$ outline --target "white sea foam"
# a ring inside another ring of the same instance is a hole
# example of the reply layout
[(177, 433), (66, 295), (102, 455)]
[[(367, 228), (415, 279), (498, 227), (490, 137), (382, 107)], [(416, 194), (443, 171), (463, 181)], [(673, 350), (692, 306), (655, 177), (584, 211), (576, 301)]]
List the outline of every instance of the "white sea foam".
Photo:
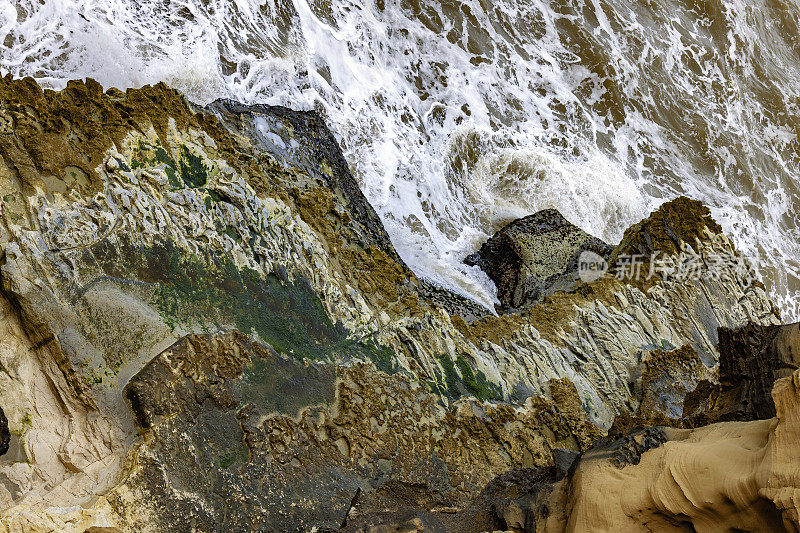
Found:
[(760, 259), (767, 284), (788, 318), (799, 318), (796, 302), (800, 293), (800, 233), (794, 213), (800, 202), (797, 89), (800, 85), (798, 8), (779, 0), (687, 2), (677, 0), (548, 2), (533, 0), (421, 2), (414, 0), (339, 1), (319, 0), (0, 0), (0, 72), (36, 76), (42, 83), (59, 89), (70, 78), (92, 76), (106, 86), (125, 88), (164, 80), (201, 104), (223, 95), (249, 103), (266, 102), (320, 110), (328, 119), (365, 194), (381, 216), (399, 252), (417, 273), (491, 306), (496, 289), (482, 272), (460, 261), (505, 222), (543, 208), (556, 207), (571, 221), (613, 243), (626, 227), (666, 200), (683, 193), (706, 202), (741, 251)]

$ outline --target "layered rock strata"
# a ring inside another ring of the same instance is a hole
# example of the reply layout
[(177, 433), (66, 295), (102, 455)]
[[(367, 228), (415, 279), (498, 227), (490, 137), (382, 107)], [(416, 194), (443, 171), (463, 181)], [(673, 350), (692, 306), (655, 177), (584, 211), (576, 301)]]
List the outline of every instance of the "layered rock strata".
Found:
[[(699, 378), (714, 381), (719, 327), (778, 324), (778, 312), (705, 208), (686, 198), (667, 203), (645, 222), (629, 230), (616, 254), (644, 243), (670, 254), (689, 253), (700, 259), (697, 276), (682, 280), (658, 275), (646, 281), (608, 277), (549, 295), (523, 312), (491, 317), (468, 301), (417, 278), (400, 260), (381, 224), (359, 190), (330, 132), (315, 113), (221, 101), (201, 109), (164, 85), (105, 93), (95, 81), (72, 82), (60, 93), (42, 89), (32, 80), (0, 80), (0, 279), (0, 405), (8, 418), (9, 449), (0, 459), (0, 524), (8, 530), (83, 531), (91, 527), (115, 527), (128, 531), (305, 530), (339, 528), (356, 498), (391, 483), (412, 484), (455, 507), (469, 504), (493, 478), (515, 468), (549, 466), (554, 449), (584, 451), (623, 413), (633, 414), (644, 401), (640, 378), (659, 355), (687, 345), (700, 361), (687, 370), (686, 389)], [(704, 260), (722, 255), (731, 259), (721, 272), (711, 272)]]
[[(604, 531), (735, 531), (768, 532), (797, 531), (800, 490), (800, 464), (796, 444), (800, 434), (800, 370), (793, 370), (773, 382), (771, 392), (752, 385), (764, 383), (764, 372), (739, 374), (739, 385), (749, 393), (725, 397), (729, 402), (739, 400), (739, 411), (725, 410), (728, 421), (691, 429), (652, 426), (636, 430), (616, 439), (599, 441), (583, 454), (555, 453), (553, 466), (538, 468), (519, 468), (497, 477), (469, 504), (456, 509), (443, 506), (435, 493), (421, 493), (419, 488), (390, 486), (367, 494), (359, 494), (350, 509), (344, 531), (437, 531), (460, 532), (478, 531), (551, 532)], [(722, 355), (733, 362), (753, 353), (768, 354), (758, 362), (765, 368), (775, 368), (779, 361), (789, 360), (796, 351), (794, 343), (798, 323), (781, 327), (758, 327), (751, 325), (724, 334), (737, 341), (730, 344), (735, 350)], [(774, 416), (761, 419), (747, 407), (770, 405)], [(709, 417), (717, 411), (713, 393), (705, 405)], [(697, 414), (690, 412), (688, 418), (670, 421), (691, 426)], [(733, 373), (728, 375), (725, 387), (732, 386)], [(687, 395), (703, 394), (700, 387)]]

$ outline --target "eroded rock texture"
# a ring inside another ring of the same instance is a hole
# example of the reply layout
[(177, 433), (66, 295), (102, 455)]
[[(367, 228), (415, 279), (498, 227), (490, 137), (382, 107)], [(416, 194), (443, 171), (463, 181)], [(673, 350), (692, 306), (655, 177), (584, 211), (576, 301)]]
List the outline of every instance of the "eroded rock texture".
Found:
[(466, 264), (481, 267), (496, 284), (498, 289), (497, 295), (503, 309), (516, 309), (527, 307), (546, 296), (558, 291), (572, 290), (578, 282), (578, 261), (582, 252), (587, 250), (607, 259), (613, 248), (570, 223), (555, 209), (548, 209), (509, 223), (493, 236), (474, 254), (466, 258)]
[(443, 507), (429, 495), (418, 499), (416, 507), (388, 507), (378, 494), (373, 501), (363, 497), (354, 503), (351, 515), (362, 527), (350, 531), (411, 531), (412, 517), (421, 518), (425, 531), (487, 531), (508, 530), (516, 532), (643, 531), (737, 531), (768, 532), (797, 531), (800, 490), (799, 457), (796, 442), (800, 435), (800, 370), (775, 382), (772, 394), (777, 416), (770, 419), (716, 424), (695, 429), (653, 428), (636, 432), (610, 443), (599, 444), (580, 456), (565, 474), (554, 468), (518, 469), (494, 479), (475, 500), (459, 510)]
[(527, 526), (532, 531), (682, 531), (797, 531), (800, 474), (796, 441), (800, 427), (800, 372), (776, 381), (772, 394), (776, 408), (776, 417), (768, 420), (723, 423), (690, 430), (664, 430), (666, 443), (642, 454), (637, 464), (618, 466), (602, 447), (585, 454), (570, 477), (556, 484), (549, 499), (549, 508), (559, 510), (546, 516), (541, 514)]
[(749, 324), (742, 328), (734, 329), (720, 328), (720, 341), (719, 382), (715, 383), (706, 380), (700, 383), (695, 391), (688, 395), (684, 404), (684, 416), (696, 426), (727, 420), (751, 420), (775, 417), (775, 407), (770, 392), (776, 379), (789, 376), (800, 366), (800, 324), (777, 326), (764, 326)]
[(572, 383), (555, 381), (549, 385), (556, 400), (532, 398), (523, 406), (483, 405), (475, 401), (462, 401), (448, 411), (424, 384), (404, 376), (390, 376), (362, 363), (345, 368), (287, 358), (236, 331), (225, 335), (187, 336), (146, 365), (125, 387), (124, 393), (146, 438), (128, 482), (106, 497), (127, 522), (135, 525), (193, 523), (203, 530), (244, 525), (255, 530), (279, 530), (286, 524), (334, 528), (340, 525), (356, 492), (372, 490), (392, 480), (432, 490), (451, 503), (462, 503), (489, 480), (507, 469), (509, 456), (531, 465), (545, 463), (551, 449), (564, 445), (584, 449), (601, 434), (588, 420)]
[[(43, 91), (32, 79), (0, 81), (0, 404), (8, 420), (8, 451), (0, 457), (0, 526), (9, 531), (84, 531), (91, 528), (117, 528), (122, 531), (304, 531), (381, 526), (369, 509), (386, 504), (406, 528), (518, 527), (545, 507), (580, 516), (580, 506), (550, 502), (555, 480), (581, 466), (566, 467), (573, 453), (586, 452), (621, 416), (650, 421), (649, 412), (670, 420), (678, 414), (681, 397), (703, 382), (709, 391), (718, 386), (719, 328), (779, 324), (777, 310), (703, 205), (683, 197), (668, 203), (629, 231), (611, 256), (648, 249), (671, 256), (683, 252), (700, 259), (697, 275), (688, 280), (656, 275), (645, 283), (607, 276), (590, 283), (570, 283), (523, 310), (499, 316), (417, 278), (398, 258), (381, 224), (359, 190), (330, 132), (315, 113), (221, 101), (201, 109), (164, 85), (123, 92), (76, 80), (61, 92)], [(786, 370), (786, 360), (764, 374), (741, 396), (749, 398)], [(513, 488), (517, 478), (536, 488), (536, 504), (523, 504), (527, 491)], [(708, 271), (705, 260), (722, 254), (730, 259), (721, 273)], [(790, 492), (765, 497), (779, 509), (789, 509)], [(425, 516), (406, 516), (411, 501), (424, 502)], [(641, 453), (640, 466), (675, 440)], [(777, 487), (791, 487), (792, 469), (788, 467)], [(462, 513), (475, 506), (483, 509), (480, 521)]]

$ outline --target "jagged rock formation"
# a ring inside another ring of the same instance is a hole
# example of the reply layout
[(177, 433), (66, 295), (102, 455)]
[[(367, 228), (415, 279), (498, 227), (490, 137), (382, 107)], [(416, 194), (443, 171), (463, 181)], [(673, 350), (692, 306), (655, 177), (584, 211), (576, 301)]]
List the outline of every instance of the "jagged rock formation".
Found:
[(751, 420), (775, 417), (775, 407), (769, 392), (777, 379), (789, 376), (800, 367), (800, 324), (777, 326), (764, 326), (749, 324), (745, 327), (733, 330), (721, 327), (720, 334), (719, 382), (702, 381), (694, 391), (688, 395), (684, 404), (684, 417), (696, 426), (729, 420)]
[(87, 82), (71, 82), (63, 92), (42, 91), (33, 80), (0, 80), (0, 365), (0, 403), (8, 419), (9, 449), (0, 459), (0, 525), (8, 530), (83, 531), (91, 527), (114, 527), (128, 531), (203, 531), (224, 528), (302, 530), (338, 528), (358, 502), (390, 495), (394, 482), (454, 507), (469, 505), (492, 479), (513, 469), (550, 466), (554, 450), (586, 451), (621, 414), (633, 415), (648, 401), (671, 417), (677, 392), (654, 374), (660, 356), (682, 346), (698, 356), (672, 376), (687, 390), (699, 379), (714, 380), (719, 327), (779, 323), (776, 310), (703, 206), (684, 198), (665, 204), (647, 221), (625, 233), (624, 247), (643, 242), (707, 259), (724, 254), (731, 261), (712, 276), (703, 260), (691, 280), (658, 274), (645, 282), (609, 277), (549, 295), (523, 312), (490, 317), (462, 298), (417, 279), (399, 259), (377, 217), (359, 191), (329, 131), (315, 114), (222, 101), (201, 109), (164, 85), (122, 92)]
[(638, 370), (629, 384), (632, 396), (638, 400), (638, 405), (633, 413), (623, 412), (618, 414), (607, 436), (616, 438), (630, 433), (634, 430), (655, 426), (684, 427), (688, 419), (686, 407), (687, 396), (705, 389), (706, 385), (716, 381), (716, 374), (703, 364), (697, 353), (688, 345), (672, 351), (655, 350), (647, 354)]
[(10, 445), (10, 441), (11, 435), (8, 426), (8, 421), (4, 411), (0, 407), (0, 456), (8, 452)]
[[(721, 228), (711, 217), (707, 208), (698, 202), (689, 199), (685, 197), (681, 197), (669, 203), (670, 209), (661, 208), (654, 212), (646, 219), (628, 229), (625, 233), (621, 242), (615, 249), (612, 256), (612, 263), (622, 254), (632, 255), (636, 254), (648, 256), (657, 253), (669, 256), (683, 251), (685, 243), (705, 240), (707, 236), (706, 231), (716, 235), (722, 232)], [(703, 224), (698, 224), (699, 220), (703, 220)]]
[(524, 308), (555, 292), (572, 290), (579, 281), (578, 262), (581, 253), (587, 251), (597, 254), (602, 258), (607, 258), (614, 248), (570, 223), (555, 209), (547, 209), (509, 223), (494, 235), (475, 253), (464, 259), (468, 265), (478, 266), (487, 273), (497, 286), (502, 309), (509, 310)]
[(722, 421), (745, 421), (775, 417), (775, 408), (769, 392), (777, 379), (788, 376), (799, 367), (797, 356), (800, 346), (800, 323), (780, 326), (748, 324), (738, 329), (719, 328), (720, 356), (718, 368), (710, 369), (702, 364), (697, 354), (688, 346), (668, 352), (658, 350), (651, 352), (643, 362), (642, 374), (631, 382), (632, 392), (639, 400), (638, 408), (632, 413), (620, 412), (609, 431), (608, 436), (621, 436), (633, 430), (651, 426), (668, 426), (686, 428), (694, 428)]
[[(356, 498), (351, 509), (346, 531), (397, 530), (417, 517), (427, 531), (467, 532), (472, 531), (554, 532), (579, 531), (739, 531), (766, 532), (797, 531), (800, 490), (800, 456), (795, 445), (800, 434), (800, 369), (775, 381), (771, 395), (757, 399), (756, 405), (772, 404), (775, 416), (757, 421), (747, 409), (741, 410), (747, 421), (732, 421), (691, 429), (647, 427), (612, 441), (601, 442), (579, 456), (567, 457), (552, 467), (515, 469), (494, 479), (471, 503), (459, 509), (446, 508), (431, 493), (415, 499), (416, 506), (398, 496), (410, 493), (391, 486), (395, 499), (387, 501), (385, 491)], [(799, 324), (777, 328), (758, 328), (751, 325), (726, 334), (741, 341), (738, 347), (748, 354), (768, 346), (776, 349), (762, 363), (769, 368), (795, 353), (797, 347), (781, 342), (772, 344), (779, 334), (790, 340)], [(746, 402), (756, 398), (756, 388), (745, 387), (754, 394), (737, 397)], [(405, 501), (406, 506), (397, 506), (396, 501)]]
[(254, 530), (280, 531), (287, 522), (303, 528), (339, 526), (349, 503), (358, 490), (370, 490), (390, 480), (429, 488), (460, 504), (492, 477), (507, 469), (507, 457), (521, 457), (525, 465), (543, 464), (548, 450), (562, 445), (584, 449), (601, 434), (590, 422), (571, 383), (555, 381), (549, 385), (554, 399), (532, 398), (523, 406), (483, 405), (475, 401), (461, 401), (454, 410), (446, 410), (424, 384), (404, 376), (379, 373), (370, 365), (358, 364), (345, 368), (287, 358), (237, 332), (222, 335), (187, 336), (146, 365), (124, 388), (138, 426), (147, 436), (126, 484), (106, 496), (112, 507), (130, 524), (142, 528), (154, 523), (193, 523), (201, 530), (242, 527)]

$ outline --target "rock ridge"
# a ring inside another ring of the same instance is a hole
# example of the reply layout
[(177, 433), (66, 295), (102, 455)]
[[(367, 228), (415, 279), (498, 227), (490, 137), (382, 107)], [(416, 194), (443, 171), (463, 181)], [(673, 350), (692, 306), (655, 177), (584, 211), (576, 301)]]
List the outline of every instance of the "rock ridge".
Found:
[[(583, 476), (582, 464), (620, 416), (675, 418), (689, 405), (704, 417), (738, 411), (743, 398), (763, 414), (763, 393), (777, 377), (785, 390), (774, 402), (776, 417), (791, 425), (793, 397), (786, 380), (795, 356), (755, 367), (731, 359), (731, 375), (749, 376), (734, 394), (722, 377), (721, 348), (744, 341), (751, 357), (773, 361), (770, 349), (753, 347), (752, 336), (770, 338), (780, 349), (792, 339), (764, 333), (725, 337), (749, 323), (767, 329), (780, 323), (776, 308), (702, 204), (682, 197), (664, 204), (649, 218), (630, 229), (610, 257), (631, 251), (690, 252), (701, 259), (723, 254), (733, 259), (718, 276), (702, 264), (695, 279), (653, 278), (644, 283), (607, 276), (551, 293), (524, 310), (495, 316), (416, 277), (399, 258), (378, 217), (366, 201), (324, 121), (313, 113), (219, 101), (203, 109), (163, 84), (124, 91), (103, 88), (92, 80), (70, 82), (63, 91), (42, 90), (33, 79), (0, 78), (0, 404), (8, 420), (9, 450), (0, 457), (0, 531), (82, 531), (115, 527), (122, 531), (329, 530), (370, 527), (372, 501), (411, 513), (410, 500), (423, 502), (427, 514), (403, 518), (404, 527), (451, 527), (472, 504), (492, 516), (491, 527), (519, 528), (543, 506), (582, 517), (583, 503), (566, 505), (559, 484)], [(650, 455), (667, 454), (679, 434), (731, 443), (734, 425), (716, 434), (705, 428), (666, 430), (667, 443), (639, 453), (639, 481), (651, 472)], [(791, 519), (792, 471), (775, 465), (776, 492), (763, 497)], [(790, 466), (792, 459), (771, 421), (745, 421), (755, 449), (766, 450), (757, 439), (773, 439)], [(704, 398), (686, 402), (694, 390), (735, 402), (721, 411)], [(530, 506), (515, 481), (543, 489)], [(781, 439), (791, 439), (792, 427), (778, 423)]]

